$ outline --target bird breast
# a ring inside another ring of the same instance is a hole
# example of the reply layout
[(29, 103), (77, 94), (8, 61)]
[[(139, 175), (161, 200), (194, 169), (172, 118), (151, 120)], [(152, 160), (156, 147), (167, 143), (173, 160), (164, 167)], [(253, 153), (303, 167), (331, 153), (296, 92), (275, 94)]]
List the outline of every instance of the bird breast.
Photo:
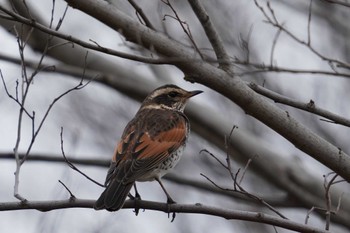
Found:
[(175, 151), (165, 160), (157, 167), (148, 173), (143, 176), (141, 177), (143, 178), (136, 180), (139, 181), (143, 182), (146, 181), (152, 181), (156, 179), (156, 178), (160, 178), (171, 171), (174, 168), (181, 158), (182, 155), (185, 147), (185, 143), (184, 145), (180, 147)]

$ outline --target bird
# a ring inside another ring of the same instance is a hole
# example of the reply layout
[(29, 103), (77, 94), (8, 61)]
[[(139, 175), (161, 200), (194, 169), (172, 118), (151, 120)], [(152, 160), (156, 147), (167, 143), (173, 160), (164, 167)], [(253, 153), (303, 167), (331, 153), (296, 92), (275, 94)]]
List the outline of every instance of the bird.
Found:
[(95, 210), (105, 209), (109, 211), (117, 211), (122, 208), (125, 201), (128, 196), (134, 197), (130, 193), (132, 186), (135, 185), (135, 197), (139, 197), (137, 191), (135, 182), (153, 181), (157, 181), (160, 185), (167, 197), (167, 204), (176, 203), (169, 195), (161, 181), (161, 177), (168, 173), (180, 160), (188, 138), (190, 130), (190, 126), (189, 121), (184, 112), (186, 104), (190, 98), (203, 92), (199, 90), (191, 91), (187, 91), (173, 84), (169, 84), (160, 87), (151, 92), (144, 100), (135, 116), (126, 126), (120, 140), (115, 149), (106, 177), (104, 190), (93, 206)]

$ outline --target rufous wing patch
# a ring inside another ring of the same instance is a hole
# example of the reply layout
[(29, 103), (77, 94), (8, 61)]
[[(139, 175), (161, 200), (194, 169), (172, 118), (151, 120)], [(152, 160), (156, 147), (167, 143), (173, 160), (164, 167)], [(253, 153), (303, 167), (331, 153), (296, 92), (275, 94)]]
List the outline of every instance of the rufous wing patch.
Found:
[(126, 158), (123, 157), (125, 157), (128, 149), (133, 140), (135, 135), (135, 131), (132, 131), (124, 137), (118, 144), (115, 149), (113, 158), (112, 159), (113, 162), (117, 162)]
[(186, 126), (184, 122), (179, 122), (179, 124), (171, 129), (166, 131), (161, 132), (157, 135), (152, 138), (147, 132), (142, 135), (139, 140), (139, 145), (135, 148), (135, 152), (141, 150), (143, 152), (138, 155), (137, 159), (146, 159), (155, 156), (168, 156), (172, 151), (180, 147), (186, 138)]

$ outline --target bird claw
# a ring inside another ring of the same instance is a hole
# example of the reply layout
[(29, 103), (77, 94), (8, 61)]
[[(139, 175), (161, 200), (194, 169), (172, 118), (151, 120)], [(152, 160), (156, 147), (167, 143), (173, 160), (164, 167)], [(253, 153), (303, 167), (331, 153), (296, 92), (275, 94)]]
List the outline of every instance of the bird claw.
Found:
[[(176, 215), (175, 211), (174, 213), (173, 211), (172, 214), (171, 222), (174, 222)], [(170, 211), (168, 214), (168, 218), (170, 218)]]
[(168, 214), (168, 218), (170, 218), (170, 214), (172, 213), (171, 223), (172, 222), (175, 220), (176, 214), (175, 212), (170, 212), (170, 205), (175, 204), (177, 203), (172, 199), (169, 197), (168, 197), (167, 201), (167, 205), (168, 211), (167, 209)]
[(140, 195), (137, 193), (136, 192), (135, 196), (134, 196), (130, 194), (128, 195), (130, 199), (134, 201), (135, 205), (134, 212), (136, 216), (139, 214), (140, 207), (138, 207), (138, 201), (142, 200)]

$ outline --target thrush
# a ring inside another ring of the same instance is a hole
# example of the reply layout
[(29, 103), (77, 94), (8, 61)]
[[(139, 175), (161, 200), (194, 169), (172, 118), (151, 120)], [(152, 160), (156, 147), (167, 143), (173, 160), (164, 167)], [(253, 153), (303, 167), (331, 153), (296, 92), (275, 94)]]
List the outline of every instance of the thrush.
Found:
[(161, 177), (170, 171), (177, 164), (181, 157), (189, 135), (190, 129), (189, 121), (183, 112), (188, 99), (198, 94), (202, 93), (202, 91), (187, 91), (174, 85), (166, 85), (156, 89), (147, 96), (133, 119), (129, 122), (125, 128), (121, 138), (115, 149), (105, 182), (106, 187), (93, 207), (97, 210), (104, 209), (111, 211), (117, 211), (122, 207), (132, 187), (136, 181), (150, 181), (157, 180), (167, 197), (167, 203), (175, 203), (164, 187), (161, 181)]

